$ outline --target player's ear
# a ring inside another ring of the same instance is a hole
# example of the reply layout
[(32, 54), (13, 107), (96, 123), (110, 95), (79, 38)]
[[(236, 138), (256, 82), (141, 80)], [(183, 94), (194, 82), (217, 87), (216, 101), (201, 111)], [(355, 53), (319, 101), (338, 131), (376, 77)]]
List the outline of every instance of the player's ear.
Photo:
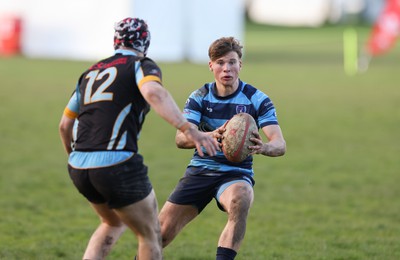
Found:
[(209, 67), (210, 71), (213, 71), (212, 64), (211, 60), (210, 62), (209, 60)]

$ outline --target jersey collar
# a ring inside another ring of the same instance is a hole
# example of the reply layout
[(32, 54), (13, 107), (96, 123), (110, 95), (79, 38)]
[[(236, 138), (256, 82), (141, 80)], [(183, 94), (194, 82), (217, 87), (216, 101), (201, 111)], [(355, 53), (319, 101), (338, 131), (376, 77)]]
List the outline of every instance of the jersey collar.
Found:
[(137, 56), (137, 54), (133, 51), (120, 49), (116, 49), (118, 50), (115, 50), (115, 54), (129, 55), (133, 56)]
[(229, 99), (235, 96), (242, 90), (244, 84), (239, 78), (239, 84), (237, 90), (233, 93), (227, 96), (223, 97), (217, 95), (216, 90), (216, 82), (213, 82), (210, 87), (211, 89), (212, 94), (217, 98), (222, 100), (227, 99)]

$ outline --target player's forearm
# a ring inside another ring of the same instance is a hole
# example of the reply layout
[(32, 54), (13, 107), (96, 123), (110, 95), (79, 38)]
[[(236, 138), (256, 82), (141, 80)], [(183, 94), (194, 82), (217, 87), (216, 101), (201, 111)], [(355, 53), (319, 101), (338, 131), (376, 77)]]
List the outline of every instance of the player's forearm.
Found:
[(286, 151), (286, 142), (283, 140), (274, 140), (267, 143), (263, 144), (262, 153), (263, 155), (272, 157), (276, 157), (284, 155)]
[(69, 154), (72, 152), (71, 144), (72, 138), (72, 132), (70, 135), (69, 133), (65, 131), (65, 129), (60, 128), (60, 135), (62, 143), (64, 148), (68, 155)]
[(72, 152), (71, 144), (73, 136), (72, 132), (74, 121), (74, 119), (71, 119), (64, 115), (63, 115), (59, 125), (59, 132), (62, 143), (64, 148), (68, 155), (69, 154)]
[(183, 149), (191, 149), (196, 147), (194, 142), (188, 139), (187, 136), (180, 131), (178, 130), (176, 135), (175, 142), (177, 147)]

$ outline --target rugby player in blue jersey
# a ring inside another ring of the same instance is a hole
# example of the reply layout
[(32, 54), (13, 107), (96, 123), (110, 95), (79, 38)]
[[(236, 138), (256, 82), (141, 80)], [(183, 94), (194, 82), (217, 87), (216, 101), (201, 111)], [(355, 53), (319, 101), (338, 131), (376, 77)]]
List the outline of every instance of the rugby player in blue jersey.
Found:
[[(214, 75), (214, 82), (208, 83), (195, 91), (190, 95), (185, 105), (183, 113), (189, 122), (204, 131), (217, 140), (221, 140), (224, 129), (223, 124), (236, 114), (244, 112), (252, 115), (268, 141), (264, 142), (258, 132), (254, 133), (256, 137), (251, 139), (255, 145), (249, 147), (253, 154), (241, 163), (230, 163), (221, 151), (214, 155), (198, 150), (193, 142), (178, 130), (176, 136), (176, 143), (179, 148), (185, 149), (196, 148), (193, 156), (184, 175), (180, 180), (161, 210), (159, 216), (164, 247), (168, 245), (182, 229), (188, 223), (198, 216), (214, 197), (219, 208), (227, 213), (227, 223), (220, 236), (216, 252), (216, 259), (221, 260), (234, 259), (244, 238), (248, 213), (253, 201), (253, 188), (254, 184), (252, 162), (255, 154), (273, 157), (285, 155), (286, 144), (277, 119), (275, 107), (270, 99), (266, 94), (238, 78), (242, 65), (242, 47), (237, 39), (230, 37), (223, 37), (213, 42), (209, 48), (209, 69)], [(205, 154), (204, 158), (200, 156), (200, 152)]]
[(78, 191), (88, 200), (100, 219), (101, 223), (91, 237), (82, 259), (104, 259), (125, 229), (130, 228), (138, 237), (138, 260), (150, 260), (162, 259), (162, 249), (157, 200), (148, 176), (147, 169), (138, 148), (138, 139), (146, 115), (151, 107), (167, 122), (181, 131), (184, 136), (198, 149), (206, 149), (207, 154), (215, 154), (219, 146), (216, 140), (206, 134), (201, 132), (185, 118), (167, 90), (162, 87), (161, 71), (157, 64), (146, 56), (150, 41), (150, 33), (147, 25), (141, 18), (126, 18), (115, 24), (114, 45), (115, 51), (113, 55), (94, 64), (82, 74), (63, 114), (59, 127), (61, 139), (65, 149), (69, 156), (68, 163), (69, 174)]

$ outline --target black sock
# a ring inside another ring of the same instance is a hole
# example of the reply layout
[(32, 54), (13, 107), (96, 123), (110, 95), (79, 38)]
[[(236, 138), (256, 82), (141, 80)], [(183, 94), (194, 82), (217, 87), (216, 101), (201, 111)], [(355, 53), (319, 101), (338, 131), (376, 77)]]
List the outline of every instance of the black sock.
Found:
[(232, 249), (223, 247), (218, 247), (217, 250), (216, 256), (216, 260), (233, 260), (237, 254), (237, 252)]

